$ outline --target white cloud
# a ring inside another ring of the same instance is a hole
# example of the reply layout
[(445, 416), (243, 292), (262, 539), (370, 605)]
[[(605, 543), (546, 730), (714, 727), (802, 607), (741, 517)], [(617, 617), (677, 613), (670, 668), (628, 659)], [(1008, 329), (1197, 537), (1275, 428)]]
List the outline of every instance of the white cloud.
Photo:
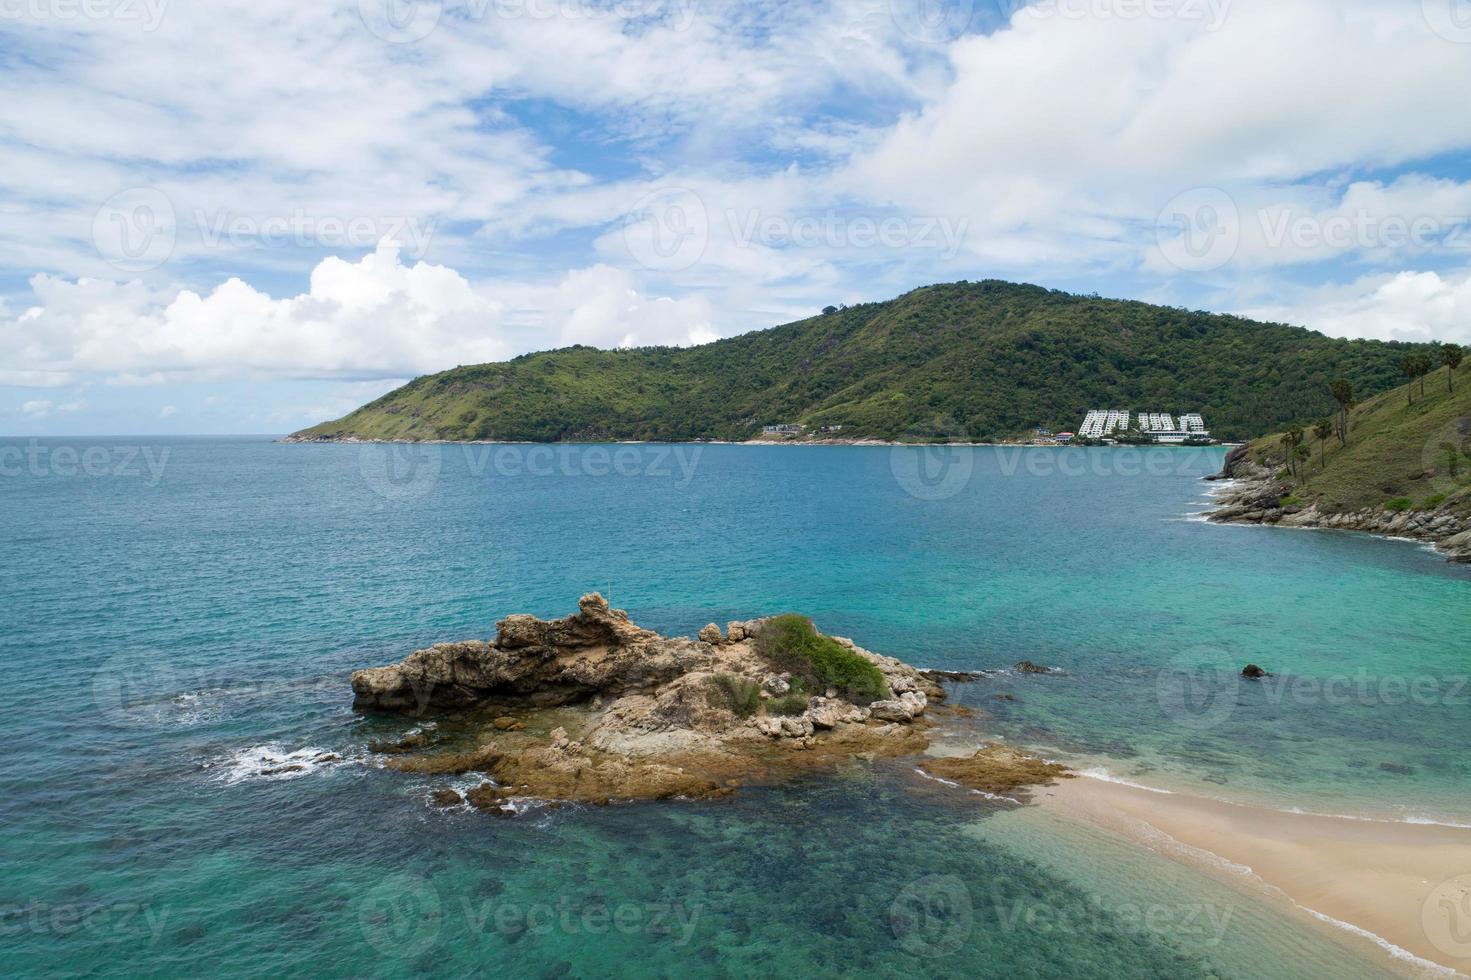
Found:
[(1434, 272), (1407, 272), (1368, 276), (1347, 285), (1327, 287), (1304, 293), (1293, 306), (1269, 306), (1243, 312), (1247, 315), (1280, 322), (1303, 323), (1331, 336), (1417, 342), (1438, 341), (1471, 345), (1471, 271), (1444, 277)]
[(176, 406), (172, 405), (163, 405), (160, 410), (158, 417), (161, 419), (167, 419), (176, 415), (178, 410)]
[(386, 243), (356, 263), (329, 257), (313, 270), (309, 292), (278, 300), (234, 278), (206, 294), (90, 279), (71, 281), (41, 274), (32, 281), (39, 304), (1, 328), (14, 338), (16, 367), (39, 373), (99, 373), (117, 385), (142, 385), (214, 378), (403, 378), (465, 364), (500, 360), (524, 350), (578, 343), (609, 346), (698, 342), (713, 335), (711, 306), (702, 298), (675, 299), (640, 295), (629, 272), (604, 266), (575, 271), (553, 285), (472, 284), (450, 268), (423, 262), (405, 265), (393, 245)]

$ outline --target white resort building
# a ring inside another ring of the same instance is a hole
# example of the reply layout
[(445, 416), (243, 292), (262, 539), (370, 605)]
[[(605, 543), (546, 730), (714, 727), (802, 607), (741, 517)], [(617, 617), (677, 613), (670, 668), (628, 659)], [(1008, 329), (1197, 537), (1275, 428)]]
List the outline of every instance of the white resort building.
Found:
[(1210, 440), (1210, 434), (1200, 413), (1194, 412), (1181, 414), (1177, 417), (1167, 413), (1093, 409), (1088, 411), (1077, 436), (1088, 439), (1106, 439), (1115, 437), (1134, 430), (1157, 444), (1174, 444)]

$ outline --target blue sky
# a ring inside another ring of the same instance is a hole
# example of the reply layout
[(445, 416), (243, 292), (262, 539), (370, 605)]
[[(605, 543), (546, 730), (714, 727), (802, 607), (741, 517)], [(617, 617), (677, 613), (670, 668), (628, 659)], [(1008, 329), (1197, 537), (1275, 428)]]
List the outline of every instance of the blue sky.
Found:
[(418, 374), (568, 344), (692, 344), (788, 321), (835, 303), (885, 299), (927, 282), (995, 277), (1297, 323), (1334, 335), (1471, 341), (1471, 3), (1466, 0), (892, 0), (719, 4), (706, 0), (210, 0), (28, 0), (0, 14), (0, 134), (7, 164), (0, 172), (0, 332), (0, 434), (282, 433), (340, 414)]

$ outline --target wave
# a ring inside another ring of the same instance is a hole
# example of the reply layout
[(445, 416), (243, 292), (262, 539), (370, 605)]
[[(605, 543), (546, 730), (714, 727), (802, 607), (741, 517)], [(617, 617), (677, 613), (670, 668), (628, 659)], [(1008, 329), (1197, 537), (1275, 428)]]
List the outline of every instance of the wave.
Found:
[(1360, 937), (1371, 941), (1384, 950), (1393, 958), (1412, 964), (1418, 969), (1424, 971), (1423, 975), (1431, 975), (1445, 977), (1460, 977), (1465, 975), (1456, 970), (1419, 956), (1366, 929), (1323, 913), (1294, 901), (1296, 907), (1317, 919)]
[(280, 780), (297, 778), (345, 764), (346, 760), (336, 753), (315, 746), (289, 751), (274, 745), (260, 745), (239, 750), (223, 763), (225, 767), (218, 777), (224, 783), (231, 785), (250, 780)]
[[(1471, 823), (1456, 822), (1417, 814), (1403, 816), (1348, 814), (1317, 811), (1294, 806), (1275, 806), (1256, 800), (1232, 799), (1192, 790), (1183, 791), (1188, 795), (1218, 803), (1250, 807), (1285, 814), (1372, 823), (1385, 823), (1443, 827), (1455, 829), (1471, 829)], [(1179, 795), (1180, 791), (1142, 784), (1117, 776), (1105, 768), (1096, 766), (1079, 771), (1077, 775), (1140, 790), (1165, 795)]]

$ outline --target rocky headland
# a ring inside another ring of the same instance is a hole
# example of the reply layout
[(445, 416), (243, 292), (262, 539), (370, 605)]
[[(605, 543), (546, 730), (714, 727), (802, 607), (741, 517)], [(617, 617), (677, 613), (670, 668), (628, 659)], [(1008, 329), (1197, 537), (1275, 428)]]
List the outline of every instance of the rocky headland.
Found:
[(1393, 510), (1383, 506), (1343, 512), (1322, 511), (1314, 502), (1295, 502), (1292, 485), (1280, 477), (1278, 469), (1252, 460), (1247, 446), (1239, 446), (1228, 454), (1221, 472), (1210, 479), (1234, 481), (1233, 485), (1219, 496), (1217, 507), (1207, 516), (1212, 522), (1258, 524), (1285, 527), (1335, 529), (1422, 540), (1431, 544), (1451, 562), (1471, 563), (1471, 517), (1445, 509), (1430, 510), (1414, 509)]
[[(511, 812), (514, 798), (602, 803), (614, 800), (721, 797), (748, 783), (770, 783), (851, 761), (922, 755), (929, 746), (930, 715), (943, 710), (946, 695), (937, 678), (901, 661), (862, 649), (846, 638), (822, 636), (805, 618), (792, 615), (706, 626), (696, 637), (666, 637), (639, 627), (595, 593), (582, 597), (577, 614), (551, 621), (516, 614), (500, 621), (495, 639), (442, 644), (415, 652), (399, 664), (356, 671), (351, 677), (357, 709), (413, 717), (416, 726), (397, 739), (379, 739), (369, 746), (390, 769), (439, 776), (484, 776), (483, 782), (465, 792), (445, 785), (432, 795), (438, 805), (470, 804), (494, 812)], [(985, 792), (1013, 792), (1066, 775), (1062, 768), (995, 746), (984, 746), (968, 757), (918, 760), (925, 770)]]

